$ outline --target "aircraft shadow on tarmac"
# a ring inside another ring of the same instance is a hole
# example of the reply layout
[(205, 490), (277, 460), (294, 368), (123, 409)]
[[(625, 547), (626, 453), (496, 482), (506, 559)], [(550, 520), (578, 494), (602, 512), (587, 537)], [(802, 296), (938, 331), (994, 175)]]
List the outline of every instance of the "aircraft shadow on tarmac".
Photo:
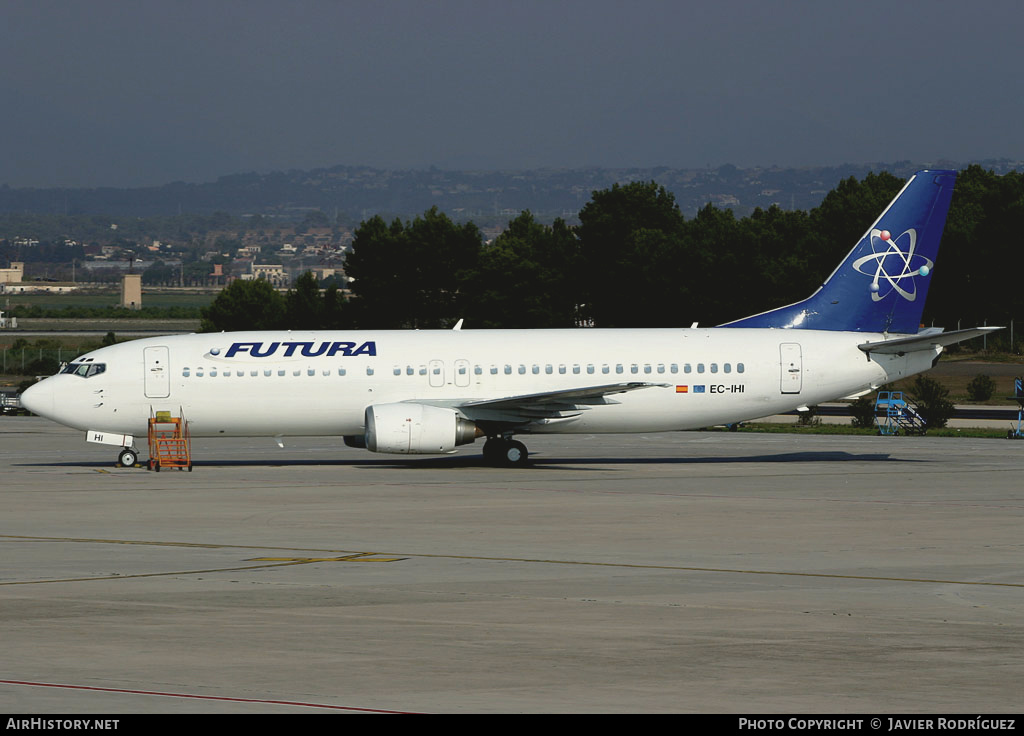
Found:
[[(791, 463), (881, 462), (892, 463), (913, 463), (926, 461), (909, 458), (895, 458), (886, 453), (853, 453), (841, 451), (820, 451), (734, 456), (608, 457), (580, 457), (572, 458), (538, 454), (533, 456), (526, 470), (580, 469), (587, 466), (637, 466), (703, 464)], [(335, 458), (290, 458), (278, 459), (256, 458), (194, 461), (193, 466), (196, 471), (207, 468), (256, 467), (301, 467), (334, 466), (369, 467), (401, 469), (456, 469), (490, 467), (479, 454), (440, 457), (339, 459)], [(21, 467), (54, 467), (109, 468), (111, 463), (103, 461), (63, 461), (65, 462), (25, 463)], [(510, 470), (510, 468), (494, 467), (493, 470)]]

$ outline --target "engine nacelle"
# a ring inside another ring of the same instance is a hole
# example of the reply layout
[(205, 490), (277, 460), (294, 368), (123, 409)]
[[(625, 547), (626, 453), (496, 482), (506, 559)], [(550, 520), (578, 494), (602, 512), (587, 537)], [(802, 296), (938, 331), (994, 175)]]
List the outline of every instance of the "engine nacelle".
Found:
[(453, 452), (456, 446), (471, 443), (482, 434), (474, 423), (459, 416), (454, 410), (415, 403), (394, 403), (368, 406), (365, 412), (365, 437), (367, 449), (376, 452), (404, 454), (436, 454)]

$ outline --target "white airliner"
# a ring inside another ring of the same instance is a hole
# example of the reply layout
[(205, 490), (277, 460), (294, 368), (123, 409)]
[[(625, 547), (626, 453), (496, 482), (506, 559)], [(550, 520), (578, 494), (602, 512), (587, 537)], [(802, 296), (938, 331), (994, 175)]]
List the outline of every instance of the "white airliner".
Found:
[(820, 289), (804, 301), (711, 329), (635, 329), (379, 331), (338, 332), (290, 331), (194, 334), (136, 340), (92, 351), (25, 391), (21, 402), (32, 412), (86, 432), (86, 440), (121, 446), (120, 464), (135, 464), (134, 437), (147, 435), (148, 420), (160, 411), (185, 418), (193, 436), (341, 436), (347, 445), (384, 453), (419, 454), (447, 453), (484, 436), (483, 456), (493, 465), (525, 465), (527, 448), (512, 436), (535, 433), (608, 433), (674, 431), (740, 422), (864, 393), (931, 368), (945, 346), (983, 334), (988, 328), (943, 332), (918, 328), (954, 184), (955, 171), (921, 171), (912, 178)]

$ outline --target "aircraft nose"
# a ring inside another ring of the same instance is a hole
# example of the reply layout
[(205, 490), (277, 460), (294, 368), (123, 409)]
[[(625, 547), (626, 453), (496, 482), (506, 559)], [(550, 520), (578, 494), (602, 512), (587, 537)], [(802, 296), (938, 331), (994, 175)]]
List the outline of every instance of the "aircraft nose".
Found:
[(35, 383), (20, 394), (20, 399), (22, 406), (34, 414), (46, 417), (52, 416), (54, 405), (54, 397), (53, 392), (50, 387), (45, 385), (46, 380)]

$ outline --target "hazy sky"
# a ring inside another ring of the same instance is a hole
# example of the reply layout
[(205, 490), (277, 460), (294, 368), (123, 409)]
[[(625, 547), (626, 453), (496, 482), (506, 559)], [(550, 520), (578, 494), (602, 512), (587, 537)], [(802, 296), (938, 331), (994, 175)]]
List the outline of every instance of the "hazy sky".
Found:
[(1024, 159), (1024, 3), (1019, 0), (838, 1), (484, 0), (0, 0), (0, 182), (15, 186), (131, 186), (211, 180), (222, 174), (353, 164), (390, 168), (488, 168), (802, 165), (1002, 157)]

